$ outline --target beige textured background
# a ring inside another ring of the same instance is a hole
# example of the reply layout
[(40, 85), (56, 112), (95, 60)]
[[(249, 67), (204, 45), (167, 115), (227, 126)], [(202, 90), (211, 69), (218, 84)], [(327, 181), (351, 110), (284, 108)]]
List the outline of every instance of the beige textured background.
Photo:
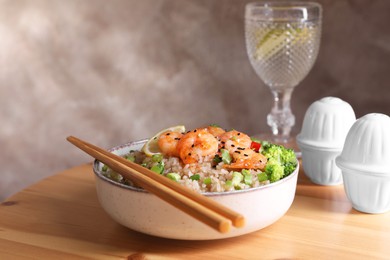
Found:
[[(199, 1), (152, 0), (142, 1), (75, 1), (40, 1), (2, 0), (0, 4), (0, 168), (0, 201), (23, 187), (68, 167), (91, 161), (91, 159), (65, 141), (66, 136), (71, 134), (108, 148), (131, 140), (145, 138), (165, 127), (185, 123), (189, 128), (215, 122), (227, 128), (233, 127), (251, 134), (268, 131), (265, 118), (271, 107), (271, 95), (251, 68), (246, 54), (243, 27), (244, 1), (225, 0)], [(303, 115), (309, 104), (324, 96), (336, 96), (350, 102), (358, 117), (370, 112), (390, 113), (389, 97), (390, 93), (390, 1), (349, 0), (337, 1), (320, 1), (324, 8), (323, 38), (318, 60), (311, 73), (294, 92), (292, 104), (297, 120), (295, 132), (299, 132)]]

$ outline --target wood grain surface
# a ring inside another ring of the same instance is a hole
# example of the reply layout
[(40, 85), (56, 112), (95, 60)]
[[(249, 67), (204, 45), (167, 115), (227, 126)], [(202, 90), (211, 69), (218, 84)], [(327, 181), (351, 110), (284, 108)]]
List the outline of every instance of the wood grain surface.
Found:
[(98, 203), (92, 169), (90, 163), (70, 169), (48, 178), (20, 192), (3, 202), (0, 207), (0, 259), (23, 259), (27, 258), (44, 259), (164, 259), (341, 259), (390, 259), (390, 213), (376, 215), (361, 213), (353, 209), (344, 192), (343, 186), (320, 186), (313, 184), (300, 172), (295, 200), (286, 215), (274, 224), (262, 230), (240, 237), (210, 241), (180, 241), (149, 236), (133, 231), (114, 222), (103, 210)]

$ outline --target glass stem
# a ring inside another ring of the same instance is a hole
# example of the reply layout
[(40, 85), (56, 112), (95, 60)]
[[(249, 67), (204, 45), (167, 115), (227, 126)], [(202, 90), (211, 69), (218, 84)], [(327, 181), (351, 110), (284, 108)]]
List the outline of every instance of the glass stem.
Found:
[(283, 90), (271, 90), (274, 98), (274, 104), (270, 114), (268, 114), (267, 119), (267, 124), (271, 127), (272, 133), (276, 142), (281, 143), (285, 143), (289, 141), (290, 137), (291, 128), (295, 123), (295, 116), (291, 113), (290, 102), (292, 93), (294, 88), (287, 88)]

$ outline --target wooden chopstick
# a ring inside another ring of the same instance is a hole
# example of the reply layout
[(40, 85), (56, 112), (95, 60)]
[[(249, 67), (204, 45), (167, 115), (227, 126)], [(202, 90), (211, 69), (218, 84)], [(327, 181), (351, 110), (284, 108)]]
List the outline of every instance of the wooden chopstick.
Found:
[(179, 209), (222, 233), (229, 232), (231, 223), (237, 227), (242, 227), (245, 223), (244, 217), (240, 214), (212, 200), (161, 175), (155, 173), (142, 166), (132, 162), (122, 157), (109, 152), (103, 149), (72, 136), (68, 136), (67, 140), (90, 155), (108, 166), (115, 171), (127, 178), (132, 180), (145, 189)]

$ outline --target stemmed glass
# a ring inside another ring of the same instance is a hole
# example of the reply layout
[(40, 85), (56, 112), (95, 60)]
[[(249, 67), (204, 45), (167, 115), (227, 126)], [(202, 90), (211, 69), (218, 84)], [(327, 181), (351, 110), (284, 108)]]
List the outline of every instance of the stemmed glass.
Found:
[(290, 132), (295, 123), (295, 116), (291, 113), (290, 102), (292, 93), (294, 89), (305, 77), (311, 69), (316, 59), (319, 50), (321, 31), (322, 9), (320, 4), (311, 2), (277, 1), (269, 1), (267, 2), (256, 2), (247, 4), (245, 12), (245, 34), (247, 50), (250, 62), (257, 74), (270, 89), (273, 95), (274, 100), (274, 104), (270, 112), (267, 117), (267, 124), (271, 127), (272, 133), (272, 141), (279, 143), (286, 143), (290, 141)]

